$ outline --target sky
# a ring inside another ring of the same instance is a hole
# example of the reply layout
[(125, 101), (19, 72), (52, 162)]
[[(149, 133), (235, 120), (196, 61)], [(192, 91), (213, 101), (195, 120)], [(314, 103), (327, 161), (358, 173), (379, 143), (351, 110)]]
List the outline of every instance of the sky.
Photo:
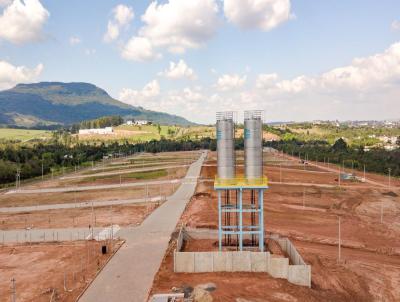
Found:
[(73, 0), (0, 0), (0, 90), (9, 89), (17, 84), (44, 81), (83, 82), (92, 83), (104, 89), (113, 97), (123, 102), (148, 109), (179, 115), (197, 123), (213, 123), (216, 111), (237, 111), (241, 117), (244, 110), (263, 110), (266, 122), (280, 121), (400, 119), (400, 0), (309, 0), (169, 0), (163, 1), (127, 0), (123, 1)]

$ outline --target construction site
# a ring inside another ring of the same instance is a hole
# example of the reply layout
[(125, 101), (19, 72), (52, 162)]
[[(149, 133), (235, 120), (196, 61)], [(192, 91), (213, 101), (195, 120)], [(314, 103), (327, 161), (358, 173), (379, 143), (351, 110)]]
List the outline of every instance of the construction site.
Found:
[[(217, 151), (191, 151), (150, 154), (145, 153), (107, 159), (70, 173), (21, 185), (0, 192), (0, 301), (152, 301), (157, 302), (180, 301), (229, 301), (244, 302), (275, 301), (400, 301), (400, 181), (375, 174), (344, 170), (332, 164), (309, 161), (263, 147), (263, 113), (259, 111), (245, 111), (243, 129), (236, 129), (237, 118), (234, 112), (218, 112), (216, 124)], [(241, 151), (234, 144), (239, 132), (244, 138), (244, 147)], [(345, 179), (344, 174), (356, 175)]]
[[(260, 168), (260, 151), (254, 151), (255, 142), (246, 142), (254, 129), (254, 120), (247, 121), (245, 116), (244, 129), (245, 143), (244, 151), (232, 151), (232, 134), (222, 133), (218, 138), (218, 151), (209, 153), (202, 167), (195, 193), (186, 208), (179, 222), (159, 270), (154, 280), (151, 293), (183, 293), (183, 297), (193, 297), (195, 301), (249, 301), (399, 301), (400, 267), (399, 180), (388, 182), (386, 177), (374, 174), (342, 170), (339, 166), (307, 161), (266, 148), (262, 151)], [(231, 133), (233, 125), (231, 115), (217, 116), (217, 132), (226, 130)], [(360, 180), (341, 180), (341, 174), (354, 172)], [(264, 250), (266, 255), (259, 255)]]

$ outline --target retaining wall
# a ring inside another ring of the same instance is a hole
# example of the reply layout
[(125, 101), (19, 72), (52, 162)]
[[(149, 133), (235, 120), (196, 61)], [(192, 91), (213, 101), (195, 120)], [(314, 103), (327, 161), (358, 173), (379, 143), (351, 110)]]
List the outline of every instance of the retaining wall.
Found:
[(264, 272), (269, 274), (275, 278), (283, 278), (294, 284), (311, 287), (311, 266), (306, 264), (294, 246), (288, 238), (281, 238), (276, 235), (270, 238), (276, 241), (284, 252), (289, 256), (289, 258), (275, 257), (268, 252), (237, 251), (211, 252), (184, 252), (180, 251), (185, 237), (189, 237), (199, 239), (205, 239), (210, 238), (210, 235), (215, 235), (213, 230), (208, 231), (204, 230), (197, 233), (192, 230), (188, 232), (181, 228), (177, 240), (177, 249), (174, 253), (174, 272), (181, 273), (223, 272)]

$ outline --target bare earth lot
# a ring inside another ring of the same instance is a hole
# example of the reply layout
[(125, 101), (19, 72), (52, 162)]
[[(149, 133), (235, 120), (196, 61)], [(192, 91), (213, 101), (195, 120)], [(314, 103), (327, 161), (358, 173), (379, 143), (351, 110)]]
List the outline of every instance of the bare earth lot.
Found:
[[(49, 302), (53, 294), (53, 301), (61, 301), (70, 302), (75, 301), (78, 296), (87, 285), (94, 277), (98, 270), (101, 269), (111, 254), (101, 255), (101, 245), (106, 244), (103, 242), (89, 241), (75, 241), (77, 242), (59, 243), (45, 243), (29, 245), (8, 245), (0, 247), (0, 301), (10, 301), (11, 293), (11, 279), (15, 277), (16, 283), (16, 301), (23, 302)], [(114, 242), (114, 248), (117, 249), (121, 242)]]
[[(192, 287), (213, 281), (218, 287), (211, 294), (215, 301), (241, 301), (236, 299), (241, 298), (250, 301), (400, 301), (400, 194), (397, 181), (392, 182), (392, 188), (386, 187), (387, 178), (377, 175), (367, 174), (367, 178), (373, 179), (376, 183), (344, 182), (338, 188), (337, 173), (322, 173), (323, 167), (310, 168), (307, 173), (296, 167), (299, 163), (267, 154), (267, 162), (264, 170), (270, 180), (275, 182), (265, 194), (265, 228), (267, 232), (276, 233), (289, 237), (294, 243), (307, 263), (312, 264), (312, 285), (311, 289), (293, 285), (283, 280), (270, 278), (267, 274), (231, 273), (179, 274), (173, 272), (173, 254), (174, 242), (172, 242), (153, 284), (153, 293), (170, 292), (172, 287)], [(217, 201), (212, 182), (199, 182), (196, 192), (181, 219), (181, 223), (197, 228), (217, 228), (218, 218)], [(204, 179), (214, 178), (216, 167), (204, 166), (201, 175)], [(342, 241), (341, 261), (338, 263), (338, 221), (341, 216), (341, 231)], [(280, 181), (280, 165), (270, 163), (275, 160), (282, 162), (282, 172), (283, 184), (275, 183)], [(198, 250), (211, 250), (208, 242), (206, 246), (194, 246)], [(215, 159), (212, 153), (207, 164), (212, 164)], [(317, 184), (330, 184), (326, 188)], [(286, 186), (285, 182), (296, 183)], [(380, 221), (382, 211), (383, 222)], [(316, 184), (307, 186), (302, 184)]]
[(121, 226), (126, 226), (131, 225), (135, 226), (141, 224), (144, 219), (154, 210), (159, 206), (159, 203), (150, 203), (144, 204), (123, 205), (102, 207), (87, 208), (65, 209), (27, 212), (8, 214), (0, 213), (0, 229), (3, 230), (34, 228), (57, 228), (80, 227), (105, 227), (114, 224)]

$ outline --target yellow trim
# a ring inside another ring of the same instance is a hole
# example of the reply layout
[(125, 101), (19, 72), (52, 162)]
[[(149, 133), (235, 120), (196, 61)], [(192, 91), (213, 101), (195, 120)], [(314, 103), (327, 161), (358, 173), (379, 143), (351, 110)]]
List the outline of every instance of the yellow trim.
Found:
[(244, 187), (264, 186), (268, 186), (268, 178), (264, 176), (265, 177), (258, 178), (248, 179), (244, 177), (238, 177), (227, 179), (223, 179), (216, 176), (215, 178), (214, 187), (231, 187), (229, 186), (235, 187), (239, 187), (237, 186)]

